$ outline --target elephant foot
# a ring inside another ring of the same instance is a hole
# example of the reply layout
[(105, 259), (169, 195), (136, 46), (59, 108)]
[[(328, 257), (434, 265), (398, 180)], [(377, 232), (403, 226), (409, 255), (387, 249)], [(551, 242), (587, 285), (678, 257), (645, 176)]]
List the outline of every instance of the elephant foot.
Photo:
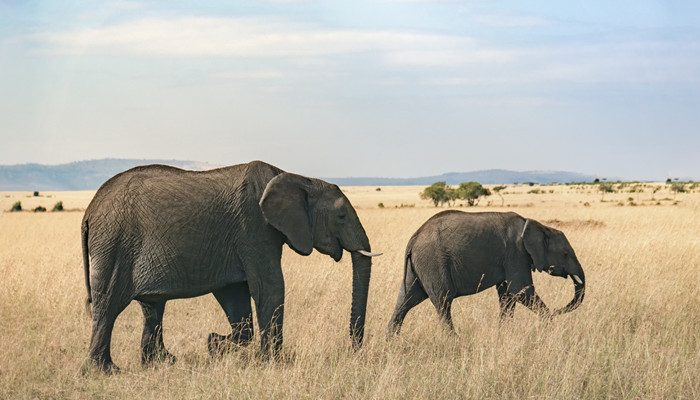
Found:
[(226, 336), (215, 333), (209, 333), (207, 340), (207, 345), (209, 353), (213, 357), (221, 356), (226, 353), (244, 346), (246, 346), (252, 342), (252, 335), (239, 333)]
[(167, 365), (172, 365), (177, 361), (177, 357), (176, 357), (165, 349), (161, 349), (163, 350), (148, 352), (143, 352), (141, 359), (143, 366), (149, 366), (155, 363), (163, 363)]
[(227, 336), (216, 334), (218, 333), (209, 333), (207, 340), (207, 345), (209, 353), (211, 357), (219, 357), (231, 350), (232, 343)]
[(386, 331), (386, 340), (392, 340), (394, 337), (399, 335), (402, 326), (396, 323), (391, 323), (387, 326)]
[(90, 358), (86, 363), (83, 368), (83, 374), (89, 370), (96, 370), (107, 375), (114, 375), (120, 373), (120, 368), (113, 363), (111, 359), (106, 359)]

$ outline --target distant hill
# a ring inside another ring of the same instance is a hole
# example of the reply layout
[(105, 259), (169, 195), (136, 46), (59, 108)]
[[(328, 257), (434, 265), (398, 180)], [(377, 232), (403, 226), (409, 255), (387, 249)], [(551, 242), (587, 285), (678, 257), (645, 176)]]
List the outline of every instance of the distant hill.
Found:
[(457, 185), (463, 182), (474, 181), (484, 184), (507, 184), (531, 182), (538, 183), (560, 183), (592, 181), (596, 178), (595, 176), (563, 171), (527, 171), (523, 172), (497, 169), (469, 172), (453, 172), (440, 175), (412, 178), (376, 178), (368, 177), (346, 178), (323, 178), (340, 186), (390, 186), (413, 185), (429, 185), (435, 182), (444, 181), (449, 185)]
[(26, 164), (7, 166), (0, 166), (0, 191), (19, 191), (23, 190), (34, 191), (63, 190), (94, 190), (98, 188), (107, 180), (118, 173), (139, 165), (154, 164), (163, 164), (190, 170), (204, 170), (216, 167), (206, 163), (192, 161), (131, 159), (102, 159), (98, 160), (83, 161), (57, 165)]
[[(77, 162), (58, 165), (27, 164), (7, 166), (0, 166), (0, 191), (91, 190), (95, 190), (111, 177), (118, 173), (139, 165), (154, 164), (164, 164), (191, 170), (207, 170), (217, 166), (201, 162), (172, 160), (120, 159), (103, 159)], [(475, 181), (484, 184), (506, 184), (531, 182), (540, 183), (558, 183), (592, 181), (596, 177), (577, 173), (557, 171), (532, 171), (522, 172), (495, 169), (482, 171), (455, 173), (447, 173), (442, 175), (412, 178), (389, 178), (367, 177), (343, 178), (321, 178), (341, 186), (372, 186), (429, 185), (438, 181), (445, 181), (451, 186), (462, 182)]]

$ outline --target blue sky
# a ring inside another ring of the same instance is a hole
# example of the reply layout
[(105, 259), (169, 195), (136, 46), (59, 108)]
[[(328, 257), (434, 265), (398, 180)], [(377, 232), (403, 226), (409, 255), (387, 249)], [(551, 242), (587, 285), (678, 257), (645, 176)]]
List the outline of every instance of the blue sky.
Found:
[(700, 3), (689, 1), (398, 1), (131, 1), (97, 2), (0, 0), (0, 165), (34, 162), (50, 164), (110, 157), (196, 160), (225, 165), (261, 159), (300, 174), (330, 177), (357, 176), (407, 177), (496, 168), (520, 170), (566, 170), (626, 179), (700, 178)]

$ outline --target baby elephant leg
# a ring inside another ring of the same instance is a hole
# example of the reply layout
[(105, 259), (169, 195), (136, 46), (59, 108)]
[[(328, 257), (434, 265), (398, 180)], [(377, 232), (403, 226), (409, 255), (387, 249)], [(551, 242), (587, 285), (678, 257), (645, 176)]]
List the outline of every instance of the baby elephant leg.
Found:
[[(411, 280), (409, 285), (402, 283), (394, 312), (390, 320), (386, 330), (387, 338), (399, 333), (406, 315), (411, 309), (425, 300), (428, 296), (421, 286), (417, 279), (411, 274)], [(408, 290), (406, 290), (406, 286), (408, 286)]]

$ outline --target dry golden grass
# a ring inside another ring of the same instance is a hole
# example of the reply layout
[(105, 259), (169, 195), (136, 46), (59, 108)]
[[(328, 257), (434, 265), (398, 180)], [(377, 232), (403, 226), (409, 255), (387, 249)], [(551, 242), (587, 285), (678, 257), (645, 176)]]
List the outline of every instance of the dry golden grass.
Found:
[[(677, 205), (665, 189), (654, 194), (654, 202), (650, 188), (642, 193), (606, 194), (606, 203), (594, 189), (562, 186), (539, 186), (545, 194), (527, 194), (534, 187), (513, 185), (505, 190), (505, 208), (495, 194), (467, 211), (513, 211), (558, 227), (566, 233), (586, 271), (587, 295), (580, 309), (546, 323), (519, 305), (513, 320), (499, 327), (497, 297), (494, 289), (456, 300), (452, 309), (458, 338), (444, 332), (431, 305), (426, 301), (408, 314), (401, 336), (387, 343), (383, 331), (392, 312), (402, 276), (403, 254), (407, 240), (426, 219), (440, 210), (417, 198), (421, 187), (351, 187), (343, 189), (357, 209), (374, 249), (385, 253), (374, 261), (370, 291), (365, 348), (358, 352), (350, 351), (348, 331), (351, 290), (351, 264), (347, 255), (339, 264), (317, 253), (305, 258), (285, 249), (283, 264), (287, 284), (284, 361), (264, 362), (257, 356), (258, 343), (214, 361), (208, 357), (205, 340), (209, 331), (228, 332), (225, 316), (211, 295), (168, 303), (164, 322), (166, 346), (180, 359), (175, 365), (143, 369), (138, 361), (142, 319), (140, 308), (134, 303), (117, 319), (112, 346), (113, 357), (123, 373), (110, 377), (84, 370), (91, 325), (83, 305), (85, 296), (79, 234), (82, 212), (44, 213), (0, 213), (0, 398), (492, 398), (642, 398), (647, 399), (700, 398), (700, 193), (678, 194)], [(59, 199), (67, 209), (86, 207), (93, 192), (63, 192), (36, 198), (27, 193), (0, 193), (0, 209), (7, 210), (19, 199), (27, 210), (41, 204), (50, 210)], [(563, 306), (574, 294), (570, 282), (536, 273), (534, 282), (542, 298), (551, 308)], [(639, 205), (630, 207), (628, 197)]]

